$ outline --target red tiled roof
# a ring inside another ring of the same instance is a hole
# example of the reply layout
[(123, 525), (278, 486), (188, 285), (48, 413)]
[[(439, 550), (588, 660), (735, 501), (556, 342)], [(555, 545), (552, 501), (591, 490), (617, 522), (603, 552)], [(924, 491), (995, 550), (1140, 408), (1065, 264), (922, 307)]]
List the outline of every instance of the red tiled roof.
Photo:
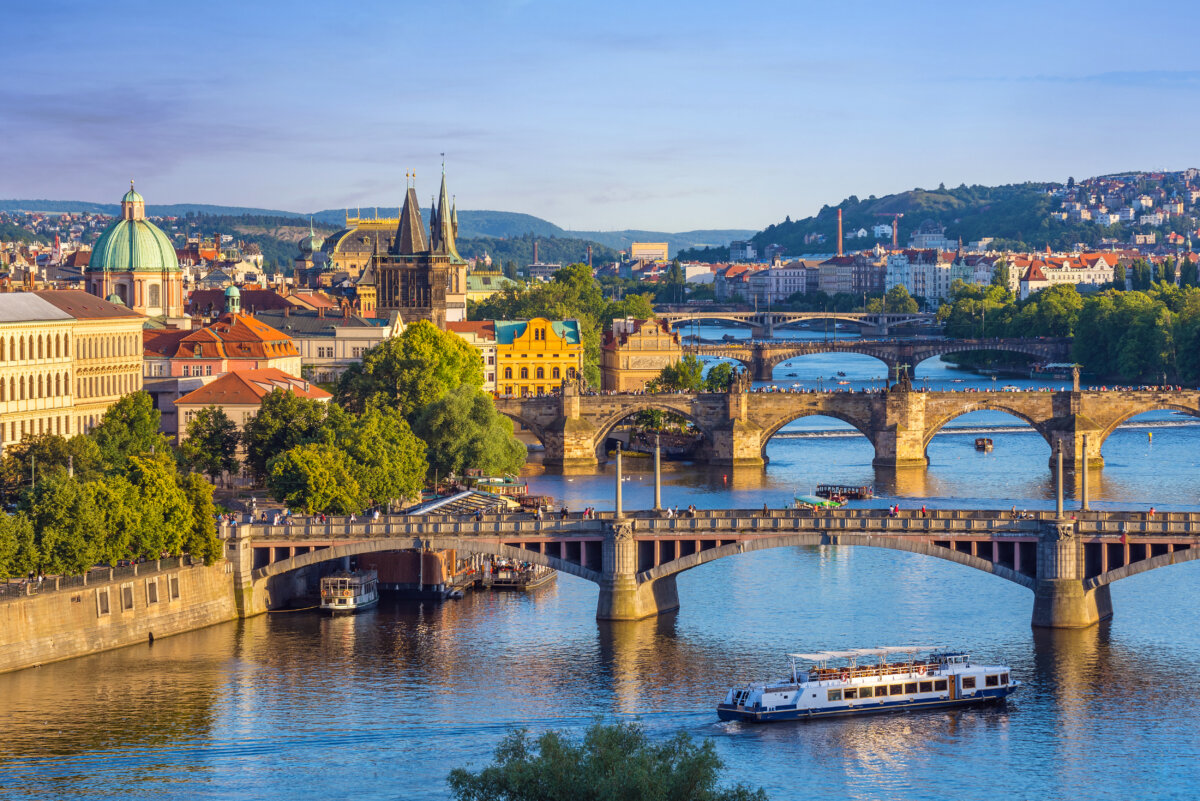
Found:
[(227, 373), (207, 384), (183, 396), (176, 401), (176, 405), (255, 405), (261, 403), (262, 398), (275, 389), (289, 391), (301, 398), (328, 401), (332, 396), (317, 385), (274, 368), (265, 368), (256, 370), (238, 370)]
[(446, 324), (446, 330), (459, 334), (472, 333), (481, 338), (495, 340), (495, 328), (494, 321), (488, 321), (448, 321)]

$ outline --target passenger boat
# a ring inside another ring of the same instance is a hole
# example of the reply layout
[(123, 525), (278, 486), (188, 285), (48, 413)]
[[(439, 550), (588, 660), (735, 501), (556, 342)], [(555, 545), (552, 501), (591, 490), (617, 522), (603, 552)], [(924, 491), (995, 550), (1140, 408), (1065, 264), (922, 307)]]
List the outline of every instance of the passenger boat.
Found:
[[(789, 655), (790, 672), (787, 677), (733, 687), (717, 709), (719, 719), (757, 722), (795, 720), (974, 705), (1002, 702), (1022, 684), (1012, 678), (1008, 666), (974, 664), (968, 654), (961, 652), (939, 652), (928, 646), (899, 646)], [(863, 657), (878, 657), (875, 663), (858, 664)], [(901, 658), (889, 662), (895, 654)]]
[(984, 437), (980, 437), (975, 439), (975, 449), (984, 452), (991, 452), (993, 449), (993, 440), (990, 438)]
[(869, 485), (856, 486), (850, 485), (842, 485), (820, 484), (815, 488), (815, 495), (824, 498), (839, 500), (861, 500), (873, 498), (873, 488)]
[(794, 495), (793, 508), (798, 509), (831, 508), (838, 508), (847, 504), (844, 499), (840, 500), (811, 495), (798, 495)]
[(377, 570), (362, 570), (358, 571), (343, 571), (320, 578), (320, 608), (333, 614), (357, 612), (371, 607), (377, 604), (379, 600)]

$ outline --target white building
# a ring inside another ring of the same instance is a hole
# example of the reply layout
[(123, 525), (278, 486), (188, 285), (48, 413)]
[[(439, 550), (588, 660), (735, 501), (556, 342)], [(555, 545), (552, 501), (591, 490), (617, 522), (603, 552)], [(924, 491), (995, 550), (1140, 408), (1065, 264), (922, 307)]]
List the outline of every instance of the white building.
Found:
[(730, 243), (730, 262), (751, 261), (757, 258), (757, 251), (752, 241), (735, 240)]

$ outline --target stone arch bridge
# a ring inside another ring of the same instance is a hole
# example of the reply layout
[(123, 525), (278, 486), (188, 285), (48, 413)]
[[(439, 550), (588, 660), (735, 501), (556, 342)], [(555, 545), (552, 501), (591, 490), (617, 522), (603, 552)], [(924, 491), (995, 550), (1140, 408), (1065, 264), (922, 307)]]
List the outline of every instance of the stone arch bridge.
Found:
[(817, 320), (823, 320), (858, 325), (864, 333), (887, 336), (891, 328), (919, 325), (928, 326), (937, 324), (937, 314), (808, 311), (794, 312), (749, 309), (701, 310), (693, 307), (680, 310), (656, 310), (656, 318), (671, 322), (674, 326), (691, 321), (723, 322), (750, 325), (754, 337), (772, 337), (775, 329)]
[(992, 574), (1034, 591), (1033, 625), (1053, 627), (1086, 627), (1111, 614), (1110, 583), (1139, 573), (1200, 558), (1200, 513), (1078, 512), (1078, 520), (1067, 520), (1048, 512), (1017, 519), (1005, 511), (933, 510), (926, 516), (906, 511), (893, 518), (884, 510), (844, 509), (815, 512), (808, 510), (700, 510), (695, 517), (667, 518), (647, 511), (616, 519), (611, 512), (597, 518), (535, 521), (529, 516), (486, 516), (482, 519), (386, 517), (379, 521), (353, 522), (343, 518), (281, 526), (251, 524), (222, 530), (244, 617), (283, 605), (288, 599), (289, 576), (304, 569), (359, 554), (390, 550), (445, 549), (510, 557), (547, 566), (599, 584), (597, 618), (617, 620), (640, 619), (677, 608), (676, 575), (709, 562), (751, 551), (784, 547), (871, 547), (922, 554)]
[(1070, 359), (1072, 339), (1066, 338), (1021, 339), (1017, 338), (957, 339), (924, 338), (916, 339), (840, 340), (820, 342), (796, 340), (783, 340), (717, 343), (712, 342), (684, 345), (684, 353), (733, 359), (745, 365), (756, 381), (772, 381), (775, 366), (787, 360), (802, 355), (842, 352), (865, 354), (878, 359), (888, 365), (888, 375), (895, 377), (900, 366), (907, 365), (913, 369), (924, 360), (949, 353), (981, 351), (1003, 351), (1024, 354), (1046, 361), (1065, 361)]
[(1170, 409), (1200, 418), (1200, 391), (993, 391), (971, 392), (916, 391), (899, 384), (885, 391), (678, 393), (585, 395), (568, 385), (561, 395), (497, 399), (496, 408), (538, 437), (545, 447), (545, 465), (561, 469), (594, 469), (602, 458), (605, 440), (615, 427), (640, 410), (655, 409), (676, 413), (689, 420), (705, 435), (708, 464), (725, 467), (763, 467), (768, 440), (787, 423), (805, 416), (822, 415), (844, 421), (863, 434), (874, 445), (874, 465), (887, 468), (922, 467), (928, 464), (927, 449), (934, 435), (956, 417), (978, 410), (1001, 410), (1026, 422), (1046, 440), (1054, 453), (1061, 449), (1066, 468), (1102, 466), (1101, 446), (1116, 427), (1134, 415), (1153, 410)]

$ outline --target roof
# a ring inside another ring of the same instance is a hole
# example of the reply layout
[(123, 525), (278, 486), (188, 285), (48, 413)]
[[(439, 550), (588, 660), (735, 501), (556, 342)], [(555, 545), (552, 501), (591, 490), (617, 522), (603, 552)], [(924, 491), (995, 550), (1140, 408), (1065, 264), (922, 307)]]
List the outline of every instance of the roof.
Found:
[[(260, 310), (286, 308), (293, 305), (283, 296), (272, 290), (262, 290), (242, 289), (241, 294), (242, 308), (256, 312)], [(192, 313), (219, 313), (225, 309), (225, 295), (223, 289), (197, 289), (191, 293), (188, 303), (188, 310)]]
[(544, 318), (534, 318), (534, 320), (526, 321), (492, 321), (494, 326), (496, 342), (500, 344), (512, 344), (516, 338), (524, 334), (529, 323), (538, 320), (549, 323), (555, 335), (570, 345), (576, 345), (581, 344), (580, 330), (578, 321), (573, 320), (559, 321), (550, 321)]
[(502, 275), (480, 275), (468, 274), (467, 279), (467, 292), (474, 292), (492, 290), (499, 290), (509, 286), (516, 286), (517, 282)]
[(388, 319), (372, 319), (352, 314), (348, 316), (336, 315), (321, 316), (317, 311), (301, 308), (296, 308), (289, 310), (256, 311), (255, 318), (287, 336), (326, 336), (333, 337), (338, 328), (379, 328), (387, 325)]
[(480, 338), (490, 340), (495, 340), (496, 336), (495, 323), (492, 321), (448, 321), (446, 324), (446, 330), (458, 334), (474, 334)]
[(71, 315), (33, 293), (0, 293), (0, 323), (68, 320), (73, 319)]
[(178, 258), (174, 246), (163, 231), (147, 220), (127, 220), (121, 219), (111, 224), (100, 237), (93, 247), (87, 268), (89, 272), (175, 271), (179, 269)]
[(210, 383), (179, 398), (175, 405), (257, 405), (268, 394), (276, 389), (291, 392), (301, 398), (326, 401), (333, 397), (315, 384), (272, 367), (254, 370), (236, 370), (225, 374)]
[(76, 319), (142, 318), (143, 316), (125, 306), (109, 302), (81, 290), (45, 290), (32, 293)]

